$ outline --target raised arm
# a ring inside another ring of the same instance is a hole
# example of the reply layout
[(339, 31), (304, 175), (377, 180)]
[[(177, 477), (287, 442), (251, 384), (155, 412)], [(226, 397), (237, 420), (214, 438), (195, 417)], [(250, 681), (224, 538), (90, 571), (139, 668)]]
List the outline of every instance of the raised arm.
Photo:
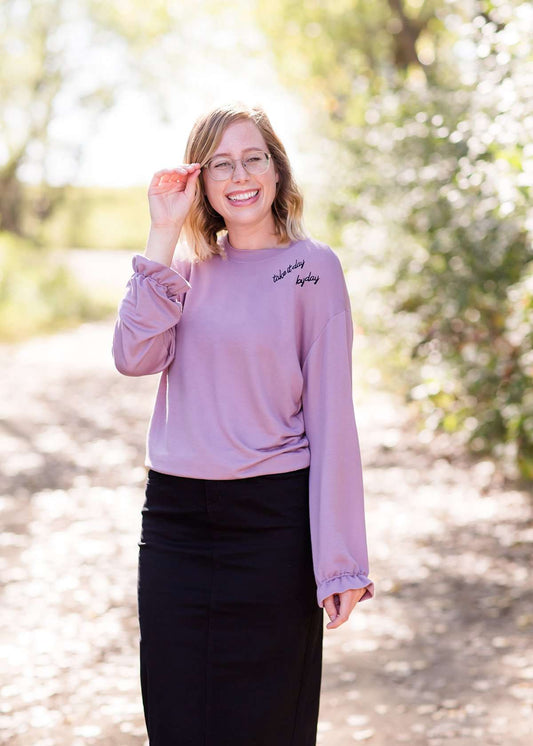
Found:
[(193, 200), (200, 169), (198, 164), (192, 164), (169, 170), (160, 171), (153, 175), (148, 191), (151, 220), (150, 232), (144, 256), (136, 254), (133, 260), (133, 274), (128, 283), (126, 293), (120, 304), (113, 337), (113, 356), (117, 369), (125, 375), (138, 376), (160, 372), (166, 368), (173, 359), (175, 351), (175, 326), (181, 318), (184, 296), (190, 285), (186, 278), (170, 267), (180, 232)]

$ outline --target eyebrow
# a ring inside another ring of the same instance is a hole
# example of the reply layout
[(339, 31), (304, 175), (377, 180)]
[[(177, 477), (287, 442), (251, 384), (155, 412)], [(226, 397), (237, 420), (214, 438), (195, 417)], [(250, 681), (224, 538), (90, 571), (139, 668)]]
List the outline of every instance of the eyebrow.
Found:
[[(243, 149), (243, 153), (250, 151), (258, 151), (265, 152), (262, 146), (251, 146), (253, 147), (248, 147)], [(231, 157), (233, 156), (229, 153), (216, 153), (210, 158), (212, 158), (222, 156)]]

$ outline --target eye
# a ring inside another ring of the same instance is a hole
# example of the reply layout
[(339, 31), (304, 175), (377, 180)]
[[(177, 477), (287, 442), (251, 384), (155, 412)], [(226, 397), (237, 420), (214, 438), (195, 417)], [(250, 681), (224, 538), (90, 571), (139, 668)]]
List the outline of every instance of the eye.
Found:
[(216, 169), (217, 170), (224, 170), (232, 167), (230, 162), (226, 160), (221, 160), (223, 161), (216, 161), (212, 162), (212, 168)]
[(264, 156), (260, 153), (255, 154), (251, 155), (246, 159), (246, 163), (255, 163), (260, 162), (264, 160)]

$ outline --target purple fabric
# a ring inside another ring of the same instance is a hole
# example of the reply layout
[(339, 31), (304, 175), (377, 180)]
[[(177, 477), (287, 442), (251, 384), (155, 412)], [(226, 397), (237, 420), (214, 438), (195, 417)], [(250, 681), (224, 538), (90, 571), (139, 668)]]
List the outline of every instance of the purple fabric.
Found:
[(181, 476), (220, 480), (291, 471), (310, 465), (309, 488), (311, 534), (318, 605), (330, 594), (368, 586), (362, 600), (374, 596), (374, 584), (369, 580), (361, 460), (352, 396), (352, 357), (353, 329), (350, 302), (341, 263), (331, 248), (310, 238), (292, 242), (288, 248), (235, 249), (224, 236), (221, 241), (226, 253), (203, 262), (175, 259), (171, 268), (138, 254), (133, 257), (133, 272), (118, 312), (113, 341), (114, 364), (121, 373), (132, 376), (162, 373), (148, 434), (146, 465), (156, 471)]

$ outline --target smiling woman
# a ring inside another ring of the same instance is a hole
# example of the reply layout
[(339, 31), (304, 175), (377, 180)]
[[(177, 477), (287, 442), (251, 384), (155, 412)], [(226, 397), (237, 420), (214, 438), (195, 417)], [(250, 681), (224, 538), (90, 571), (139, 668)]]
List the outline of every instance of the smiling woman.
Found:
[[(301, 223), (303, 203), (284, 148), (262, 109), (232, 106), (215, 108), (196, 123), (187, 142), (186, 165), (156, 173), (148, 191), (152, 225), (145, 254), (133, 257), (134, 272), (119, 310), (113, 344), (116, 367), (126, 375), (162, 374), (147, 441), (148, 475), (140, 541), (138, 578), (142, 698), (151, 746), (315, 746), (322, 664), (323, 607), (329, 616), (328, 631), (345, 623), (358, 601), (372, 597), (374, 588), (368, 574), (361, 461), (352, 400), (351, 358), (353, 331), (350, 302), (340, 261), (330, 248), (305, 235)], [(191, 256), (180, 258), (173, 253), (182, 230)]]
[[(206, 197), (210, 205), (223, 219), (228, 230), (230, 241), (234, 247), (252, 249), (278, 245), (278, 239), (272, 207), (275, 199), (277, 186), (280, 177), (267, 150), (267, 145), (260, 131), (252, 121), (238, 121), (228, 126), (223, 135), (219, 145), (209, 163), (215, 163), (213, 167), (206, 169), (207, 177), (204, 182)], [(244, 165), (248, 153), (266, 152), (265, 170), (252, 167), (252, 173)], [(221, 162), (224, 167), (225, 178), (219, 179), (217, 169)], [(217, 178), (213, 178), (213, 171), (217, 173)]]
[[(301, 222), (303, 203), (302, 195), (294, 180), (286, 151), (265, 114), (261, 110), (228, 106), (216, 109), (197, 121), (189, 136), (185, 156), (186, 162), (203, 164), (200, 180), (200, 188), (196, 193), (183, 225), (185, 244), (202, 260), (221, 251), (219, 243), (220, 232), (226, 230), (233, 246), (246, 246), (251, 249), (266, 246), (287, 245), (290, 241), (303, 238), (305, 234)], [(223, 180), (214, 172), (213, 163), (220, 164), (219, 157), (226, 164)], [(267, 160), (256, 167), (251, 165), (251, 158), (257, 158), (259, 154)], [(261, 219), (256, 231), (252, 228), (259, 215)], [(241, 207), (254, 207), (249, 211), (235, 212)], [(244, 223), (249, 226), (242, 233)], [(236, 210), (227, 209), (233, 205)], [(252, 195), (247, 192), (258, 192)]]

